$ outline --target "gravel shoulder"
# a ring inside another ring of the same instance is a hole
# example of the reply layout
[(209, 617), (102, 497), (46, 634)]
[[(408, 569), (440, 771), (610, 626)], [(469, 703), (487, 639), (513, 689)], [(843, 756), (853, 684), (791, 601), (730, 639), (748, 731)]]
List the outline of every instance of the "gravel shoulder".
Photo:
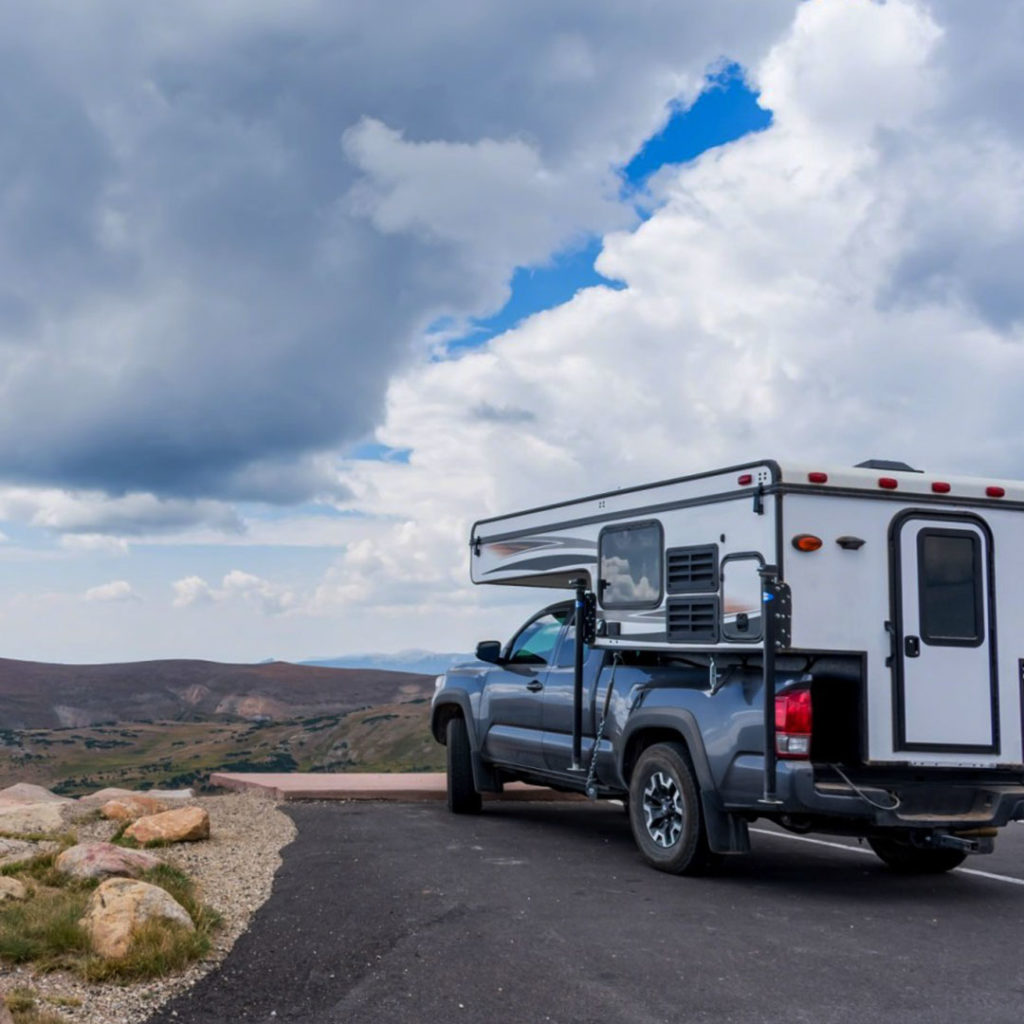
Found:
[[(215, 934), (210, 955), (184, 972), (161, 980), (130, 985), (86, 983), (63, 971), (39, 975), (30, 968), (0, 964), (0, 992), (21, 986), (34, 989), (41, 1001), (58, 998), (62, 1004), (57, 1011), (71, 1024), (138, 1024), (173, 997), (190, 988), (221, 963), (248, 926), (254, 913), (270, 896), (275, 874), (281, 863), (281, 850), (296, 838), (295, 824), (266, 796), (251, 792), (198, 798), (191, 802), (206, 808), (211, 818), (211, 836), (209, 840), (160, 848), (153, 852), (170, 864), (188, 873), (196, 881), (202, 900), (222, 915), (222, 925)], [(106, 840), (116, 831), (117, 824), (103, 820), (82, 822), (74, 826), (80, 841)], [(79, 1001), (80, 1006), (68, 1006), (66, 1000)]]

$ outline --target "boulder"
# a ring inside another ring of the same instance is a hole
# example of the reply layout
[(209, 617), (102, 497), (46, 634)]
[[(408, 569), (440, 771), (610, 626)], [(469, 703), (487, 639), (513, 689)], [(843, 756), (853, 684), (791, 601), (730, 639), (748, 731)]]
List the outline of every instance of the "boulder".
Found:
[(141, 817), (158, 814), (169, 810), (166, 804), (150, 796), (138, 794), (107, 801), (100, 809), (102, 816), (108, 819), (118, 821), (134, 821)]
[(24, 883), (17, 879), (12, 877), (0, 876), (0, 903), (8, 901), (19, 901), (28, 898), (28, 890)]
[(193, 806), (176, 809), (152, 816), (140, 818), (126, 830), (124, 834), (142, 844), (158, 841), (171, 842), (194, 841), (209, 838), (210, 831), (209, 815), (205, 809)]
[[(91, 794), (80, 797), (77, 802), (82, 805), (90, 807), (99, 807), (111, 800), (137, 797), (144, 794), (131, 790), (114, 787), (108, 787)], [(170, 790), (162, 790), (152, 789), (145, 791), (145, 796), (164, 802), (181, 802), (195, 798), (192, 789)]]
[(43, 802), (17, 805), (0, 806), (0, 833), (15, 834), (60, 833), (65, 827), (62, 809), (63, 803)]
[(25, 783), (17, 783), (0, 791), (0, 805), (15, 804), (20, 805), (44, 803), (53, 803), (64, 804), (74, 802), (69, 798), (59, 796), (41, 786)]
[(141, 925), (151, 920), (172, 922), (194, 932), (194, 925), (187, 911), (162, 888), (132, 879), (112, 878), (101, 883), (92, 896), (80, 924), (88, 935), (93, 951), (102, 957), (113, 959), (124, 957), (130, 950), (132, 938)]
[(92, 879), (125, 876), (133, 878), (160, 865), (161, 859), (152, 854), (103, 842), (81, 843), (64, 851), (56, 858), (55, 867), (59, 872), (80, 879)]

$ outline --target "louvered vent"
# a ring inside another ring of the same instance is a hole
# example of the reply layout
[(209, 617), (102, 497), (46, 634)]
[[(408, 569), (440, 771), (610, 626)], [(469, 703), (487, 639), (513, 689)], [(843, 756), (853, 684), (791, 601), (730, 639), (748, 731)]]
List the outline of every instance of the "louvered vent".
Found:
[(667, 638), (669, 642), (683, 642), (718, 643), (718, 597), (701, 597), (697, 598), (677, 599), (671, 598), (667, 601), (666, 612)]
[(718, 590), (718, 552), (717, 545), (703, 545), (668, 549), (666, 553), (667, 575), (667, 593), (672, 594), (702, 592), (714, 592)]

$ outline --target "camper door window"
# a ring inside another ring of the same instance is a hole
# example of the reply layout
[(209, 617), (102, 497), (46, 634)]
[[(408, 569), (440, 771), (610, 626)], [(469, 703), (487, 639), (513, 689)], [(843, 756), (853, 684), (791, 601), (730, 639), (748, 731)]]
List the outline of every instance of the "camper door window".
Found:
[(600, 602), (605, 609), (657, 608), (661, 600), (663, 571), (662, 566), (664, 545), (661, 525), (657, 522), (646, 522), (606, 528), (601, 533), (599, 542), (600, 560)]

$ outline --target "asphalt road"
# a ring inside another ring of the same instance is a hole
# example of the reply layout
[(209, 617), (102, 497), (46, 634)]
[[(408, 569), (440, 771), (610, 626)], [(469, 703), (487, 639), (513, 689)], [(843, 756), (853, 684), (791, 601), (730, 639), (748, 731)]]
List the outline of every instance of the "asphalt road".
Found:
[(1005, 829), (994, 855), (969, 859), (966, 866), (1005, 878), (965, 873), (910, 879), (894, 875), (856, 844), (818, 845), (771, 830), (752, 834), (753, 854), (730, 859), (715, 877), (690, 879), (663, 875), (644, 866), (633, 846), (625, 813), (611, 804), (491, 804), (480, 817), (454, 817), (438, 804), (318, 804), (287, 807), (299, 827), (268, 901), (220, 969), (153, 1017), (150, 1024), (423, 1022), (600, 1024), (662, 1022), (975, 1022), (1020, 1024), (1024, 1010), (1024, 825)]

